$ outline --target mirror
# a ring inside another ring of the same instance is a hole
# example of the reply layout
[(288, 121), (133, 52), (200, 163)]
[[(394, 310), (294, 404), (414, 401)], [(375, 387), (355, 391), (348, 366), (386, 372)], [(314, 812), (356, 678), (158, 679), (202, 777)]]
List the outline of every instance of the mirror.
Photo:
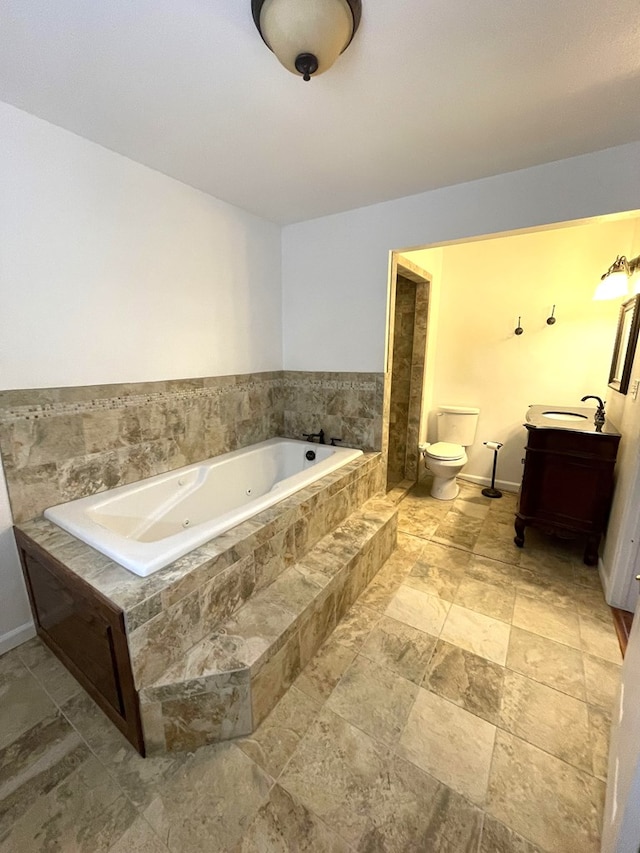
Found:
[(628, 389), (633, 361), (637, 343), (640, 324), (640, 293), (633, 298), (628, 300), (621, 306), (608, 384), (612, 388), (622, 394), (626, 394)]

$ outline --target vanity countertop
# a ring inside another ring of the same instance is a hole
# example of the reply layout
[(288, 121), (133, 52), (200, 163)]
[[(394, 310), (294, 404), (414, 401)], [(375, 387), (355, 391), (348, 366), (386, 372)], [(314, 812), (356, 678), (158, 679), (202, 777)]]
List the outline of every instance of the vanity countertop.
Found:
[[(621, 436), (619, 432), (609, 420), (605, 420), (605, 424), (598, 430), (595, 425), (594, 420), (596, 409), (592, 407), (580, 406), (530, 405), (526, 414), (526, 427), (536, 429), (557, 429), (597, 435)], [(570, 416), (563, 420), (562, 413), (566, 413)], [(584, 416), (578, 419), (577, 415)], [(549, 417), (550, 413), (554, 417)]]

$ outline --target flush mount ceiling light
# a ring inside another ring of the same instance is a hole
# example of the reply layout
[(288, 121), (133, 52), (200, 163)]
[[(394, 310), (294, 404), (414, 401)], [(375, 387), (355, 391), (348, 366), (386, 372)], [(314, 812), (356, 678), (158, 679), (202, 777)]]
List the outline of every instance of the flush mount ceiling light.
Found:
[(284, 67), (293, 73), (301, 75), (306, 82), (314, 75), (318, 75), (328, 70), (342, 52), (348, 47), (359, 25), (361, 17), (361, 0), (252, 0), (252, 11), (254, 22), (263, 39)]
[[(619, 298), (628, 295), (629, 277), (635, 273), (640, 267), (640, 256), (634, 258), (629, 262), (625, 256), (618, 256), (614, 262), (609, 268), (606, 273), (602, 275), (593, 297), (594, 300), (605, 300)], [(636, 292), (640, 292), (640, 281), (636, 287)]]

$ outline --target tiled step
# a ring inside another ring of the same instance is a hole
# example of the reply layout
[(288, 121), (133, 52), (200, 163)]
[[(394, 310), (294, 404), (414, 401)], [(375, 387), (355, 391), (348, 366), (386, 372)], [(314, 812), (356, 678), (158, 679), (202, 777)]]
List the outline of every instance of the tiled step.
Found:
[(395, 547), (397, 526), (397, 508), (383, 499), (374, 497), (313, 547), (303, 559), (286, 570), (269, 586), (254, 595), (214, 633), (195, 645), (159, 678), (140, 692), (141, 710), (147, 751), (190, 750), (204, 744), (250, 734), (275, 705)]

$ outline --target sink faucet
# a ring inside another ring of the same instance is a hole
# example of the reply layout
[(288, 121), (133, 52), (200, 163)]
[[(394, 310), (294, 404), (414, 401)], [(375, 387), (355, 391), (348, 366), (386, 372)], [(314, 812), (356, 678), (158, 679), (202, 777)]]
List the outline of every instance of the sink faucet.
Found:
[(605, 422), (605, 402), (600, 397), (593, 395), (588, 395), (581, 398), (582, 403), (590, 399), (594, 399), (599, 403), (594, 416), (594, 423), (598, 432), (600, 432)]
[(320, 429), (319, 433), (307, 434), (303, 434), (303, 437), (307, 439), (309, 442), (313, 442), (317, 438), (319, 444), (325, 444), (325, 434), (323, 429)]

